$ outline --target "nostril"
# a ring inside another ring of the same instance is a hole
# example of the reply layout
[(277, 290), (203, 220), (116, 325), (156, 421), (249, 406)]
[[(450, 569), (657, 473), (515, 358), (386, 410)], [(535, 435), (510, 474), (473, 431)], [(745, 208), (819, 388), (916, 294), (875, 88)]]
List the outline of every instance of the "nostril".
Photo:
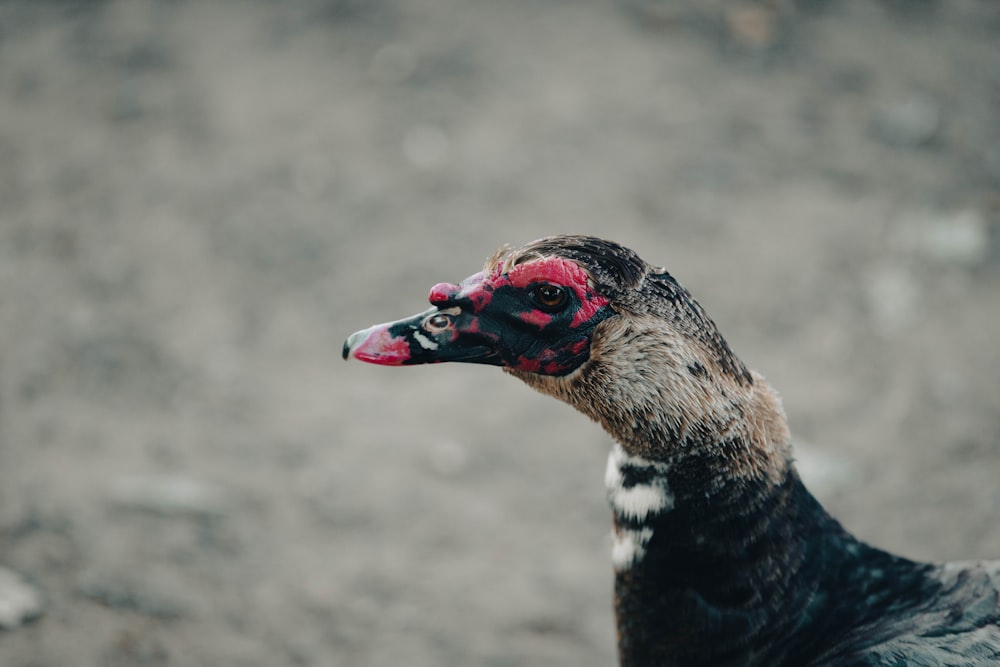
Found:
[(460, 290), (460, 286), (449, 283), (438, 283), (431, 288), (429, 296), (429, 300), (432, 305), (445, 305), (455, 300)]

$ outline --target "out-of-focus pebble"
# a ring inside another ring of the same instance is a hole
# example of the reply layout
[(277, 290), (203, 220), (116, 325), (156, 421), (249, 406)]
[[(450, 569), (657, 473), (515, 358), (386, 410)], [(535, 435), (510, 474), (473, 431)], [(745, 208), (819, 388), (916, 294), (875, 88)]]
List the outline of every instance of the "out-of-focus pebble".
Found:
[(17, 573), (4, 567), (0, 567), (0, 629), (11, 630), (39, 617), (43, 610), (43, 601), (41, 593), (27, 582)]
[(220, 486), (185, 476), (173, 475), (151, 476), (131, 476), (120, 478), (112, 483), (110, 490), (110, 500), (121, 507), (167, 515), (218, 516), (229, 514), (236, 503), (235, 498), (228, 490)]
[(986, 262), (990, 252), (990, 242), (988, 224), (981, 212), (974, 208), (942, 213), (926, 213), (910, 216), (897, 222), (894, 236), (900, 249), (938, 263), (972, 267)]
[(888, 106), (876, 113), (872, 122), (872, 130), (875, 137), (884, 144), (895, 147), (910, 148), (920, 148), (928, 145), (938, 136), (942, 125), (942, 112), (938, 104), (924, 96), (915, 95), (907, 99)]
[(155, 584), (147, 581), (140, 584), (112, 576), (91, 573), (84, 576), (78, 587), (78, 592), (88, 598), (114, 609), (132, 611), (153, 617), (167, 619), (179, 618), (187, 613), (187, 607), (180, 599), (164, 590), (159, 590)]
[(776, 17), (774, 12), (764, 7), (749, 5), (730, 8), (724, 14), (727, 31), (730, 38), (737, 45), (757, 50), (763, 50), (772, 46), (776, 39), (777, 35)]

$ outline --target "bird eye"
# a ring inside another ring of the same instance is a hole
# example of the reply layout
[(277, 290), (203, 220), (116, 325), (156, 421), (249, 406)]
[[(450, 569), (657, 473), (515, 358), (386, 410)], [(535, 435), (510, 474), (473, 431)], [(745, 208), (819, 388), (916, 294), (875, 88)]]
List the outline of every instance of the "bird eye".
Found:
[(540, 284), (531, 289), (530, 293), (530, 297), (534, 304), (543, 310), (553, 312), (562, 308), (567, 303), (567, 294), (564, 288), (551, 284)]

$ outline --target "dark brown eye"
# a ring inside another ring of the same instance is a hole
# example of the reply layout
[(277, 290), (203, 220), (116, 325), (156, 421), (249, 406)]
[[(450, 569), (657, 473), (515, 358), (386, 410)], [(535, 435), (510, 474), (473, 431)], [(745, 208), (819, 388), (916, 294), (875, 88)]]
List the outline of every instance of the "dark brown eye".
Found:
[(541, 284), (532, 288), (530, 292), (530, 297), (534, 304), (543, 310), (550, 312), (554, 312), (564, 307), (567, 301), (567, 295), (565, 289), (559, 286), (551, 284)]

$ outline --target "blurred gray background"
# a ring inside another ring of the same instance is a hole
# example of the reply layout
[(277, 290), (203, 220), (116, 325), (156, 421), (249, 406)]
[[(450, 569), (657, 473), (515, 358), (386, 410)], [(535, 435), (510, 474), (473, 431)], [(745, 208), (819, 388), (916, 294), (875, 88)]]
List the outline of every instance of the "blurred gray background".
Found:
[(669, 269), (700, 298), (738, 353), (782, 392), (807, 480), (829, 508), (860, 536), (911, 557), (934, 560), (1000, 556), (1000, 6), (990, 1), (608, 1), (312, 0), (297, 2), (0, 2), (0, 627), (0, 666), (610, 665), (615, 659), (611, 611), (610, 518), (601, 484), (609, 438), (583, 417), (486, 366), (383, 368), (340, 361), (342, 341), (353, 330), (422, 310), (431, 284), (473, 274), (498, 245), (558, 233), (591, 233), (618, 240)]

